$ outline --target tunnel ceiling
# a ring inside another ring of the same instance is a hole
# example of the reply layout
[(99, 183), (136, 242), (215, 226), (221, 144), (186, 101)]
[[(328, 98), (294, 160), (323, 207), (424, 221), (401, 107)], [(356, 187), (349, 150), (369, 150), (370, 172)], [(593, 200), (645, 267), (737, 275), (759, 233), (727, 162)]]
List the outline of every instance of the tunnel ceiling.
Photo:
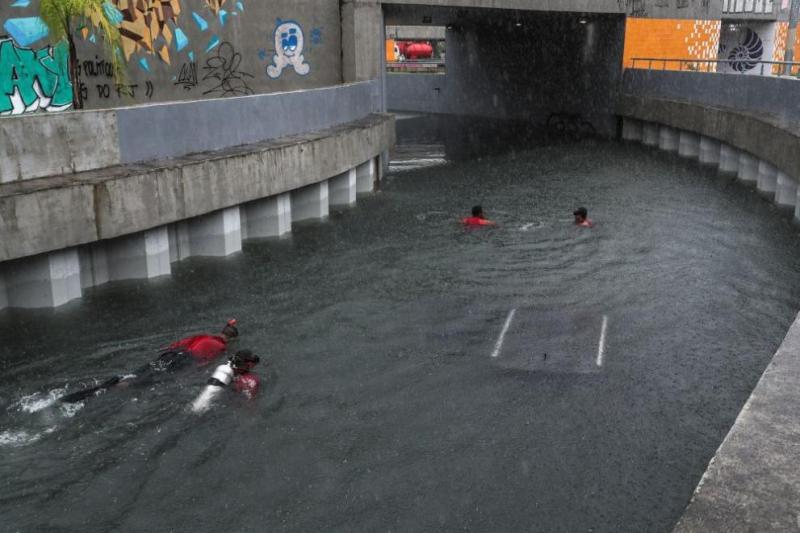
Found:
[(398, 16), (401, 22), (387, 21), (387, 24), (420, 24), (422, 17), (431, 17), (431, 24), (443, 25), (457, 23), (457, 13), (461, 11), (476, 11), (483, 14), (488, 10), (510, 12), (550, 12), (623, 14), (625, 3), (618, 0), (426, 0), (391, 0), (387, 2), (383, 2), (385, 13)]
[(538, 11), (510, 9), (465, 8), (413, 5), (384, 4), (384, 16), (386, 25), (472, 26), (480, 24), (484, 25), (499, 26), (514, 24), (520, 22), (539, 20), (543, 18), (551, 18), (555, 20), (577, 19), (583, 16), (590, 18), (598, 18), (625, 17), (621, 14), (596, 14), (580, 12), (550, 11)]

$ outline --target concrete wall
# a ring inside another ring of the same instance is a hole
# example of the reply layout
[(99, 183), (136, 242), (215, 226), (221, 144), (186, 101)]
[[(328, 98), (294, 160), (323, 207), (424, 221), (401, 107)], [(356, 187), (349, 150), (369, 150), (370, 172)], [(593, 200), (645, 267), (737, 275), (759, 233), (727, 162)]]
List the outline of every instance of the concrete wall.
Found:
[(768, 116), (774, 123), (789, 127), (800, 122), (800, 85), (796, 80), (771, 77), (745, 76), (737, 74), (721, 74), (711, 75), (693, 72), (667, 72), (628, 69), (623, 74), (622, 93), (628, 95), (687, 102), (710, 107), (723, 107), (737, 110), (744, 113), (762, 114)]
[[(127, 79), (118, 84), (111, 77), (100, 36), (93, 27), (76, 32), (80, 69), (79, 86), (84, 94), (86, 110), (142, 103), (215, 98), (327, 86), (342, 82), (342, 40), (339, 4), (328, 0), (150, 0), (139, 2), (124, 0), (109, 0), (119, 9), (125, 54), (128, 58)], [(46, 33), (26, 19), (38, 16), (39, 0), (27, 2), (4, 2), (0, 7), (0, 36), (5, 36), (14, 47), (46, 52), (50, 43)], [(0, 87), (7, 89), (12, 83), (12, 63), (37, 69), (41, 77), (67, 84), (71, 82), (58, 56), (44, 68), (31, 53), (29, 58), (13, 53), (8, 45), (0, 64)], [(291, 62), (283, 50), (280, 32), (298, 36), (298, 48)], [(0, 91), (0, 113), (11, 108), (10, 91)], [(33, 80), (24, 77), (15, 83), (30, 91)], [(275, 31), (279, 27), (278, 43), (276, 48)]]
[(360, 120), (316, 132), (180, 159), (145, 165), (123, 166), (95, 173), (80, 174), (70, 179), (58, 177), (4, 184), (0, 196), (0, 262), (135, 233), (315, 184), (343, 173), (384, 153), (394, 142), (394, 121), (386, 115), (371, 115)]
[(610, 134), (614, 131), (613, 104), (620, 77), (624, 24), (623, 17), (596, 17), (581, 25), (579, 17), (560, 15), (531, 15), (520, 17), (497, 14), (495, 18), (485, 18), (480, 22), (467, 19), (462, 25), (453, 26), (447, 32), (447, 62), (445, 75), (388, 74), (387, 79), (387, 105), (389, 109), (403, 111), (448, 113), (523, 120), (543, 125), (551, 113), (580, 114), (602, 133)]
[(0, 183), (102, 168), (118, 164), (178, 157), (188, 154), (220, 149), (319, 130), (360, 119), (380, 109), (380, 82), (372, 81), (311, 90), (241, 97), (129, 107), (114, 110), (71, 112), (52, 114), (31, 114), (0, 119)]

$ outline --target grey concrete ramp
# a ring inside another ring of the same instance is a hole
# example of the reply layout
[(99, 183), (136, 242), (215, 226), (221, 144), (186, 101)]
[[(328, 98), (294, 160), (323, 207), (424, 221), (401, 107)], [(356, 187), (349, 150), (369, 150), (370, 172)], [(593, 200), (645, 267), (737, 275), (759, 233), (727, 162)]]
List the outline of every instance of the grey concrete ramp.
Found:
[(784, 340), (707, 469), (685, 513), (674, 529), (674, 533), (715, 532), (800, 532), (800, 316), (799, 314)]

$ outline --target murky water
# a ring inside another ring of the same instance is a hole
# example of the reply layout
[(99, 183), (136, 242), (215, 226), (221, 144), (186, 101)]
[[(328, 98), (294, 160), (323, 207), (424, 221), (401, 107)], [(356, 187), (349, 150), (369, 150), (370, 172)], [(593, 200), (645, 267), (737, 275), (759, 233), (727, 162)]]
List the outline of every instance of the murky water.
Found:
[[(116, 283), (91, 291), (83, 300), (56, 311), (0, 311), (0, 513), (5, 531), (440, 531), (669, 531), (685, 506), (696, 483), (794, 318), (800, 295), (800, 239), (789, 218), (749, 189), (689, 163), (642, 147), (590, 141), (541, 147), (441, 164), (452, 148), (422, 135), (404, 150), (379, 194), (360, 200), (357, 208), (333, 211), (327, 223), (298, 226), (290, 240), (247, 243), (243, 253), (225, 260), (193, 259), (173, 265), (173, 276), (164, 280)], [(211, 369), (188, 369), (146, 388), (109, 393), (67, 410), (51, 403), (55, 396), (145, 363), (167, 342), (191, 332), (219, 329), (229, 317), (238, 317), (242, 336), (237, 346), (251, 348), (270, 361), (260, 397), (249, 403), (231, 396), (200, 418), (184, 411)], [(499, 228), (467, 232), (455, 221), (480, 202)], [(571, 212), (578, 204), (587, 206), (597, 228), (582, 231), (571, 226)], [(497, 340), (512, 309), (515, 313), (501, 344)], [(603, 316), (607, 326), (599, 365)]]

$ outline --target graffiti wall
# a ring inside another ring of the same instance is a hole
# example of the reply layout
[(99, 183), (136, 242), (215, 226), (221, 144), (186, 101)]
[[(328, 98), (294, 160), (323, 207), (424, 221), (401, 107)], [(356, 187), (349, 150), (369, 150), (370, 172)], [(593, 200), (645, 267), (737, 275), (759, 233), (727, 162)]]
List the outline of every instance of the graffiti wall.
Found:
[(724, 64), (720, 64), (719, 72), (747, 74), (751, 75), (770, 74), (772, 70), (771, 65), (763, 65), (758, 61), (782, 61), (786, 52), (788, 29), (788, 22), (762, 22), (748, 21), (740, 23), (724, 24), (722, 29), (719, 50), (719, 59), (729, 61)]
[(0, 4), (0, 115), (66, 110), (73, 107), (73, 87), (78, 90), (86, 110), (154, 102), (237, 96), (327, 86), (342, 82), (340, 16), (338, 3), (324, 0), (130, 0), (108, 0), (102, 5), (103, 13), (120, 30), (122, 55), (126, 64), (124, 78), (116, 79), (96, 20), (88, 19), (73, 30), (77, 59), (77, 74), (70, 77), (68, 45), (64, 42), (51, 42), (48, 29), (39, 18), (39, 0), (8, 0)]
[[(683, 68), (706, 71), (713, 71), (716, 66), (712, 63), (704, 63), (699, 60), (716, 60), (720, 34), (720, 20), (715, 20), (627, 18), (626, 22), (623, 67), (628, 68), (633, 67), (633, 58), (696, 59), (698, 63), (684, 64)], [(664, 63), (655, 61), (652, 67), (662, 69), (677, 70), (681, 67), (679, 63)], [(636, 68), (648, 68), (648, 62), (637, 61)]]

